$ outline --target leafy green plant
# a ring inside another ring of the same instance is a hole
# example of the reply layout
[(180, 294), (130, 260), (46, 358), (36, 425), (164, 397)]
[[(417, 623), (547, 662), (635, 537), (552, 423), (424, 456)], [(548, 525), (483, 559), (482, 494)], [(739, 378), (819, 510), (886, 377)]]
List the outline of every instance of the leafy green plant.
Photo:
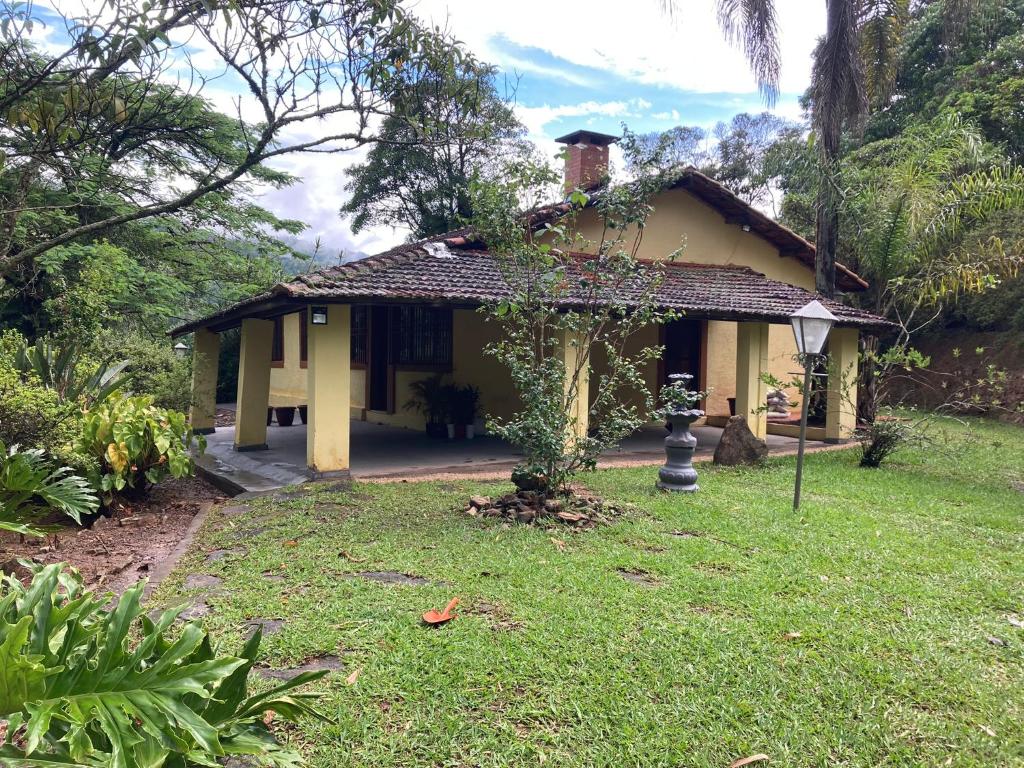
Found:
[(460, 425), (472, 425), (478, 414), (478, 408), (480, 393), (479, 389), (471, 385), (460, 386), (452, 385), (450, 396), (450, 422)]
[(77, 404), (63, 401), (56, 392), (43, 386), (33, 373), (23, 374), (12, 366), (8, 360), (0, 359), (0, 440), (8, 445), (19, 444), (42, 448), (65, 459), (68, 446), (72, 443), (76, 434), (81, 411)]
[[(560, 175), (556, 170), (527, 162), (509, 164), (499, 182), (476, 182), (473, 187), (473, 227), (490, 250), (508, 288), (507, 298), (482, 308), (488, 319), (501, 325), (502, 338), (485, 349), (505, 368), (522, 405), (510, 419), (489, 418), (488, 430), (521, 449), (525, 462), (512, 476), (519, 490), (535, 490), (541, 497), (567, 492), (572, 477), (595, 467), (598, 456), (644, 424), (655, 411), (655, 400), (644, 375), (649, 365), (663, 352), (659, 346), (646, 346), (634, 352), (627, 343), (639, 330), (672, 317), (657, 307), (656, 292), (664, 277), (660, 265), (642, 262), (637, 258), (646, 222), (653, 209), (650, 200), (667, 182), (656, 168), (640, 167), (642, 172), (628, 185), (602, 187), (591, 195), (576, 189), (557, 210), (558, 217), (531, 219), (520, 210), (541, 211)], [(577, 222), (584, 211), (596, 214), (600, 236), (592, 242), (582, 236)], [(624, 143), (627, 158), (636, 154), (633, 137), (627, 134)], [(601, 370), (591, 372), (592, 355), (603, 357)]]
[(74, 343), (59, 347), (44, 339), (39, 339), (35, 345), (26, 344), (15, 352), (13, 363), (23, 375), (34, 374), (45, 387), (55, 391), (63, 401), (81, 402), (86, 407), (103, 401), (119, 388), (121, 383), (120, 375), (127, 363), (123, 362), (112, 365), (104, 362), (92, 363), (86, 360), (82, 347)]
[(670, 376), (673, 380), (670, 384), (662, 388), (660, 396), (663, 405), (658, 414), (664, 416), (674, 413), (679, 413), (699, 408), (699, 403), (710, 394), (710, 390), (692, 390), (688, 388), (693, 378), (693, 374), (674, 374)]
[(428, 424), (443, 424), (447, 420), (451, 407), (452, 386), (444, 381), (444, 375), (439, 373), (423, 379), (412, 382), (409, 387), (412, 396), (403, 406), (407, 409), (423, 413)]
[(49, 511), (56, 509), (80, 523), (82, 514), (94, 512), (98, 506), (96, 495), (86, 480), (74, 474), (70, 467), (55, 467), (42, 449), (22, 449), (15, 444), (9, 448), (0, 440), (0, 529), (30, 535), (42, 535), (31, 522)]
[(250, 755), (274, 766), (293, 766), (298, 756), (277, 743), (262, 717), (269, 711), (289, 721), (308, 716), (326, 719), (311, 707), (312, 693), (296, 693), (293, 689), (323, 676), (324, 672), (306, 672), (263, 693), (249, 695), (248, 682), (262, 636), (256, 631), (238, 656), (222, 655), (198, 622), (170, 631), (183, 609), (167, 610), (154, 620), (146, 616), (141, 605), (144, 581), (126, 590), (111, 610), (109, 594), (97, 595), (84, 589), (79, 574), (58, 564), (37, 569), (28, 587), (9, 577), (0, 586), (0, 715), (8, 724), (0, 748), (0, 763), (9, 768), (35, 768), (52, 765), (120, 768), (218, 766), (217, 757)]
[(205, 450), (205, 437), (194, 434), (183, 413), (155, 406), (151, 396), (117, 396), (95, 406), (85, 414), (77, 447), (81, 452), (95, 458), (98, 463), (96, 486), (102, 491), (104, 502), (109, 504), (116, 494), (142, 496), (150, 484), (156, 483), (168, 475), (178, 478), (192, 474), (195, 464), (189, 452), (194, 443), (200, 452)]
[(138, 335), (125, 339), (121, 350), (128, 363), (123, 372), (123, 389), (136, 394), (152, 395), (154, 404), (161, 407), (187, 412), (191, 401), (191, 355), (178, 356), (167, 339), (153, 340)]

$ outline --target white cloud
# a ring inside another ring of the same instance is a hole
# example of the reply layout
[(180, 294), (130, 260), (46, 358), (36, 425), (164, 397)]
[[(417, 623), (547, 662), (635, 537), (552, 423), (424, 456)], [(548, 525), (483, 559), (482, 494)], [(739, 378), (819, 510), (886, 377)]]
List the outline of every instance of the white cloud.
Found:
[[(573, 64), (605, 70), (641, 83), (668, 86), (691, 91), (750, 93), (756, 86), (742, 53), (725, 41), (716, 21), (714, 1), (680, 0), (671, 19), (663, 12), (660, 0), (639, 0), (625, 5), (619, 0), (596, 0), (583, 4), (545, 0), (521, 0), (513, 5), (466, 0), (420, 0), (412, 7), (421, 17), (447, 26), (481, 58), (505, 66), (507, 56), (500, 45), (504, 38), (517, 45), (542, 50)], [(778, 26), (781, 36), (782, 66), (781, 87), (786, 92), (801, 92), (808, 84), (811, 56), (817, 37), (824, 32), (825, 4), (824, 0), (777, 0)]]

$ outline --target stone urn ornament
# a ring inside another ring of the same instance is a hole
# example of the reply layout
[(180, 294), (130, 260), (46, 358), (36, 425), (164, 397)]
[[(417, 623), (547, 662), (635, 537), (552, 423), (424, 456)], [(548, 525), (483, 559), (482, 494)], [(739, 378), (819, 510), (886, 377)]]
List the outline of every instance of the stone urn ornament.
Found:
[(698, 474), (691, 462), (698, 441), (690, 430), (691, 424), (705, 415), (704, 411), (695, 407), (707, 396), (708, 392), (689, 390), (689, 383), (693, 376), (689, 374), (673, 374), (669, 376), (671, 383), (662, 390), (661, 397), (664, 404), (660, 412), (669, 424), (670, 434), (665, 438), (666, 462), (659, 470), (657, 488), (674, 492), (695, 492), (700, 488), (697, 484)]

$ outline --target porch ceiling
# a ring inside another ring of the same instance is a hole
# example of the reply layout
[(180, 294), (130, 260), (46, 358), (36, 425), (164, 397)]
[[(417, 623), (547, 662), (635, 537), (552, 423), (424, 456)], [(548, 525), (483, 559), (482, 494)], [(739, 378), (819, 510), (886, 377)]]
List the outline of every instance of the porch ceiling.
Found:
[[(212, 315), (180, 326), (171, 332), (174, 337), (204, 327), (218, 331), (235, 326), (245, 317), (273, 317), (311, 303), (376, 303), (399, 302), (431, 303), (472, 307), (503, 299), (509, 291), (495, 258), (487, 251), (455, 247), (463, 238), (448, 238), (447, 242), (441, 239), (411, 244), (369, 258), (298, 277), (276, 285), (272, 290)], [(875, 315), (776, 280), (743, 266), (660, 262), (665, 265), (664, 277), (655, 298), (662, 308), (680, 311), (693, 318), (788, 323), (790, 314), (817, 297), (838, 319), (837, 325), (879, 332), (892, 324)], [(634, 289), (628, 288), (613, 300), (627, 307), (638, 303), (643, 287), (639, 280)], [(581, 304), (583, 292), (567, 295), (562, 303), (568, 310)], [(580, 265), (586, 256), (569, 263), (570, 278), (582, 276)]]

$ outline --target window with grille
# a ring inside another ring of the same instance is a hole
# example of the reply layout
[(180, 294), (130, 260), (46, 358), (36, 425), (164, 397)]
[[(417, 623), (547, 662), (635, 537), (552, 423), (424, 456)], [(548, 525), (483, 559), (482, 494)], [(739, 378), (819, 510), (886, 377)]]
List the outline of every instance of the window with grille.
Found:
[(435, 367), (450, 367), (452, 360), (452, 308), (407, 305), (392, 307), (390, 320), (391, 330), (391, 362), (396, 365)]
[(283, 317), (279, 316), (273, 319), (273, 333), (272, 338), (271, 361), (272, 366), (279, 367), (283, 367), (284, 363), (284, 340)]
[(351, 309), (351, 363), (366, 365), (368, 358), (368, 334), (369, 330), (368, 313), (369, 308), (365, 305), (354, 305)]

